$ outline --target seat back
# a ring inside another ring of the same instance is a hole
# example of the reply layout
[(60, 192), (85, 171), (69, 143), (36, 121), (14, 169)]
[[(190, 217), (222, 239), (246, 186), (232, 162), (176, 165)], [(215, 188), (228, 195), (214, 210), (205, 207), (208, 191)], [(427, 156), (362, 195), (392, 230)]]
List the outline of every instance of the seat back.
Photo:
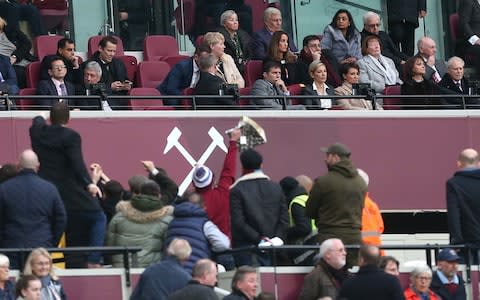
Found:
[(183, 55), (178, 55), (174, 56), (170, 56), (164, 57), (160, 60), (166, 62), (168, 65), (169, 63), (170, 68), (172, 68), (178, 63), (182, 61), (190, 58), (189, 56)]
[(245, 78), (246, 86), (248, 87), (253, 85), (255, 81), (262, 78), (263, 62), (260, 60), (251, 60), (246, 63), (245, 68)]
[[(185, 109), (191, 109), (193, 105), (193, 103), (192, 99), (188, 98), (182, 100), (182, 107)], [(183, 95), (190, 96), (194, 95), (195, 93), (195, 89), (190, 87), (183, 90)]]
[(48, 35), (42, 35), (34, 38), (33, 43), (34, 50), (34, 54), (38, 57), (40, 61), (46, 56), (48, 55), (52, 55), (57, 53), (57, 45), (58, 41), (65, 37), (57, 35), (52, 36)]
[[(61, 32), (65, 31), (68, 27), (68, 9), (61, 9), (63, 10), (55, 9), (39, 9), (39, 12), (42, 18), (45, 28), (49, 31), (50, 31), (54, 29), (60, 29)], [(41, 1), (34, 1), (37, 2), (43, 2)]]
[(26, 66), (26, 86), (29, 88), (36, 88), (40, 79), (40, 74), (41, 62), (37, 61), (36, 62), (32, 62)]
[[(173, 110), (173, 107), (163, 106), (163, 101), (157, 98), (153, 99), (136, 99), (135, 97), (131, 97), (130, 104), (132, 110)], [(129, 93), (130, 96), (157, 96), (161, 96), (161, 93), (157, 89), (153, 88), (132, 88)]]
[[(251, 87), (247, 87), (243, 88), (240, 88), (239, 90), (239, 94), (242, 96), (247, 96), (251, 94)], [(244, 98), (243, 99), (239, 99), (239, 105), (242, 106), (250, 106), (251, 104), (250, 99)]]
[(168, 74), (170, 70), (170, 66), (166, 62), (158, 61), (144, 61), (139, 64), (138, 68), (137, 81), (137, 87), (148, 87), (155, 88), (162, 83)]
[(179, 50), (176, 39), (174, 37), (167, 35), (151, 35), (144, 38), (144, 61), (160, 60), (162, 57), (179, 55)]
[[(18, 109), (23, 110), (32, 110), (36, 104), (34, 99), (29, 99), (21, 98), (16, 100), (16, 104)], [(36, 88), (23, 88), (25, 89), (20, 89), (19, 94), (19, 96), (25, 96), (36, 95)]]
[(449, 16), (449, 25), (450, 35), (454, 42), (455, 41), (456, 41), (459, 35), (459, 17), (458, 13), (454, 13)]
[(255, 32), (263, 28), (264, 27), (263, 16), (264, 10), (270, 6), (280, 8), (280, 4), (278, 2), (270, 4), (268, 2), (270, 1), (254, 0), (245, 0), (244, 2), (245, 4), (250, 6), (252, 10), (252, 24), (253, 32)]
[[(384, 98), (383, 101), (383, 108), (386, 110), (391, 110), (402, 109), (401, 105), (402, 103), (401, 99), (399, 98)], [(401, 87), (400, 85), (397, 85), (393, 86), (387, 86), (384, 90), (383, 94), (386, 95), (401, 95)]]
[[(291, 96), (297, 95), (301, 95), (302, 94), (302, 90), (304, 87), (304, 85), (302, 84), (296, 84), (292, 85), (289, 85), (288, 88), (289, 91)], [(291, 98), (290, 101), (291, 103), (289, 104), (296, 105), (301, 104), (301, 102), (299, 99)]]
[[(98, 36), (93, 36), (88, 39), (88, 46), (87, 55), (89, 59), (98, 49), (98, 45), (104, 36), (96, 35)], [(117, 41), (116, 56), (123, 56), (124, 54), (124, 49), (122, 40), (117, 36), (113, 36)]]
[(121, 56), (116, 56), (117, 58), (123, 62), (126, 68), (127, 72), (127, 76), (130, 81), (134, 82), (136, 77), (137, 70), (138, 68), (137, 61), (136, 57), (128, 55), (123, 55)]

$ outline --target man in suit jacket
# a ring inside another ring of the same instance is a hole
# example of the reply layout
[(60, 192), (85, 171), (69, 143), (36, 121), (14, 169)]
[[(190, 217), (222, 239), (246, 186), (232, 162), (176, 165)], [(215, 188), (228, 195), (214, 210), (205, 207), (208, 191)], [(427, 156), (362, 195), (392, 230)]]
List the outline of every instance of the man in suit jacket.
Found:
[[(68, 217), (66, 233), (67, 245), (71, 247), (82, 246), (103, 246), (106, 223), (106, 218), (96, 196), (100, 193), (98, 188), (92, 181), (85, 166), (82, 152), (81, 137), (77, 132), (66, 126), (69, 121), (69, 108), (65, 102), (57, 102), (50, 108), (50, 117), (51, 125), (47, 125), (45, 119), (40, 116), (35, 117), (29, 131), (32, 148), (38, 155), (40, 161), (39, 176), (53, 183), (57, 188), (64, 203)], [(92, 267), (99, 267), (101, 260), (100, 254), (91, 252), (87, 258), (83, 255), (68, 255), (66, 259), (67, 267), (82, 268), (87, 266)]]
[[(470, 94), (470, 86), (468, 80), (464, 76), (464, 61), (459, 57), (454, 56), (449, 59), (447, 63), (447, 72), (439, 83), (439, 87), (440, 86), (453, 92), (453, 93), (466, 95)], [(450, 108), (455, 108), (459, 109), (463, 108), (463, 98), (442, 98), (443, 104), (452, 104), (456, 106)], [(471, 108), (479, 108), (480, 103), (479, 99), (473, 98), (465, 98), (465, 103), (468, 105), (476, 105)]]
[[(200, 77), (200, 70), (198, 66), (198, 61), (200, 57), (208, 55), (211, 51), (210, 47), (203, 45), (197, 46), (193, 57), (177, 63), (170, 71), (164, 80), (157, 88), (162, 95), (182, 95), (182, 91), (187, 88), (194, 88)], [(166, 105), (180, 105), (182, 99), (164, 99), (163, 102)]]
[[(263, 79), (256, 80), (253, 86), (251, 91), (251, 95), (256, 96), (281, 96), (278, 98), (253, 99), (253, 104), (261, 106), (262, 109), (277, 109), (282, 110), (284, 106), (282, 103), (282, 96), (286, 95), (290, 95), (287, 87), (281, 78), (281, 68), (280, 63), (273, 61), (268, 61), (264, 63), (263, 70)], [(304, 105), (286, 105), (286, 109), (305, 109)]]
[(390, 36), (384, 31), (380, 31), (381, 21), (380, 16), (374, 12), (370, 11), (363, 16), (364, 28), (361, 33), (362, 41), (362, 45), (365, 38), (370, 35), (375, 35), (379, 37), (381, 45), (381, 51), (383, 55), (393, 60), (399, 72), (401, 71), (401, 65), (405, 63), (408, 58), (408, 56), (400, 51), (392, 40)]
[(440, 82), (441, 78), (447, 73), (447, 69), (446, 65), (444, 61), (435, 57), (436, 53), (436, 44), (434, 40), (429, 37), (423, 37), (419, 39), (417, 45), (418, 51), (418, 55), (424, 59), (426, 68), (424, 78), (431, 80), (436, 83)]
[(467, 52), (472, 53), (476, 59), (474, 60), (477, 74), (478, 77), (480, 77), (480, 34), (480, 3), (476, 0), (460, 0), (458, 9), (459, 17), (460, 28), (464, 35), (466, 40), (466, 44)]
[(419, 25), (418, 19), (425, 17), (427, 13), (426, 0), (388, 0), (387, 3), (388, 27), (390, 36), (398, 48), (407, 56), (413, 56), (414, 50), (415, 30)]
[(40, 73), (40, 80), (48, 80), (51, 76), (49, 72), (51, 65), (52, 60), (59, 57), (63, 59), (67, 71), (65, 76), (65, 80), (74, 84), (75, 85), (81, 85), (81, 80), (80, 57), (75, 55), (75, 45), (74, 41), (68, 38), (63, 38), (57, 42), (57, 52), (54, 54), (45, 56), (41, 62)]
[[(263, 60), (266, 56), (270, 41), (272, 36), (274, 32), (282, 30), (282, 18), (281, 11), (273, 7), (268, 7), (264, 12), (264, 21), (265, 27), (259, 31), (255, 32), (252, 36), (250, 47), (251, 59), (258, 60)], [(289, 35), (289, 47), (292, 52), (299, 52), (293, 41), (293, 38)]]
[[(207, 56), (201, 57), (199, 60), (200, 76), (199, 80), (195, 88), (195, 95), (223, 95), (223, 91), (222, 87), (226, 82), (220, 77), (216, 75), (216, 66), (218, 59), (214, 55), (210, 54)], [(234, 104), (233, 100), (231, 99), (205, 98), (197, 99), (197, 105), (202, 106), (230, 106)]]
[[(66, 81), (66, 76), (68, 72), (64, 61), (61, 57), (57, 56), (50, 60), (50, 66), (48, 70), (48, 73), (50, 77), (49, 79), (40, 81), (37, 87), (37, 94), (41, 95), (66, 96), (75, 95), (75, 86), (70, 82)], [(68, 99), (56, 98), (50, 99), (37, 99), (38, 103), (42, 108), (51, 107), (54, 103), (59, 102), (65, 102), (68, 104), (73, 104), (73, 102)]]

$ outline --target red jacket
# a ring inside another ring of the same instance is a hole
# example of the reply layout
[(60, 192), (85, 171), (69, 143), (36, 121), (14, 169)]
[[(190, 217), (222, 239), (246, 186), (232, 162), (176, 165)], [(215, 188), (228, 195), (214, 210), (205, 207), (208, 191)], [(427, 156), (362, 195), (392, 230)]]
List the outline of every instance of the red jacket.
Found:
[[(421, 296), (420, 298), (410, 287), (404, 291), (404, 295), (406, 300), (421, 300)], [(441, 300), (441, 298), (432, 291), (429, 288), (429, 299), (432, 300)]]
[(209, 219), (225, 234), (231, 239), (230, 218), (230, 202), (229, 204), (230, 187), (235, 181), (236, 168), (237, 154), (238, 150), (236, 141), (230, 141), (228, 151), (225, 158), (223, 166), (217, 186), (213, 187), (210, 185), (207, 187), (200, 189), (196, 188), (196, 192), (202, 195), (204, 199), (205, 207)]

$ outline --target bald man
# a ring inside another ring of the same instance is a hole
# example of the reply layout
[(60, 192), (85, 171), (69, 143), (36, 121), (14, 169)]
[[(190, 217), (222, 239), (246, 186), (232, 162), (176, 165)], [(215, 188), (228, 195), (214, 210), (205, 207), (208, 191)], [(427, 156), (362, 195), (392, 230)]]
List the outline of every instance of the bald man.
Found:
[(192, 271), (192, 280), (183, 288), (170, 295), (168, 298), (170, 300), (181, 300), (185, 299), (208, 300), (219, 300), (215, 293), (214, 288), (217, 282), (217, 268), (216, 263), (208, 259), (199, 259), (195, 264)]
[(478, 201), (480, 197), (480, 178), (479, 159), (478, 152), (472, 148), (467, 148), (460, 153), (457, 162), (458, 171), (447, 181), (446, 186), (448, 225), (450, 236), (450, 244), (472, 244), (480, 247), (480, 206)]
[[(27, 248), (46, 247), (44, 248), (56, 247), (66, 226), (66, 214), (64, 206), (56, 187), (51, 183), (39, 177), (36, 173), (40, 165), (37, 155), (29, 149), (22, 152), (19, 158), (19, 166), (20, 172), (14, 177), (0, 185), (0, 248)], [(18, 259), (13, 255), (9, 255), (12, 269), (18, 267)]]
[(435, 83), (439, 83), (443, 77), (447, 72), (447, 68), (445, 62), (441, 59), (436, 59), (436, 54), (437, 50), (435, 41), (429, 37), (422, 37), (417, 41), (418, 55), (422, 57), (425, 63), (426, 70), (425, 71), (424, 78), (434, 81)]

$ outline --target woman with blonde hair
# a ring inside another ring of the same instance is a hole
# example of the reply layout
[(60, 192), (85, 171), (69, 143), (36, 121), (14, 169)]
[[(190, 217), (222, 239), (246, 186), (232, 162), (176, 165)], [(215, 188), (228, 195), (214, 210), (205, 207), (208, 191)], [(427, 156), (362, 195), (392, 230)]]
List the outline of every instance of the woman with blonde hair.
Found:
[(245, 82), (236, 65), (235, 62), (231, 56), (225, 53), (225, 38), (221, 33), (217, 32), (207, 32), (204, 36), (203, 43), (211, 49), (211, 54), (218, 58), (218, 61), (216, 69), (217, 70), (216, 75), (224, 79), (225, 82), (229, 84), (237, 84), (239, 88), (245, 88)]
[[(308, 72), (313, 80), (313, 83), (305, 86), (302, 91), (302, 95), (320, 95), (318, 96), (334, 95), (335, 93), (334, 89), (326, 83), (327, 79), (327, 69), (326, 65), (319, 60), (314, 60), (309, 66)], [(334, 103), (332, 99), (326, 98), (312, 98), (310, 99), (302, 99), (305, 106), (310, 109), (331, 109)]]
[(47, 250), (43, 248), (36, 248), (31, 252), (27, 258), (25, 265), (24, 271), (24, 275), (34, 275), (40, 279), (42, 285), (41, 290), (41, 300), (66, 300), (67, 298), (64, 291), (62, 283), (59, 280), (58, 276), (55, 274), (52, 262), (52, 258)]

